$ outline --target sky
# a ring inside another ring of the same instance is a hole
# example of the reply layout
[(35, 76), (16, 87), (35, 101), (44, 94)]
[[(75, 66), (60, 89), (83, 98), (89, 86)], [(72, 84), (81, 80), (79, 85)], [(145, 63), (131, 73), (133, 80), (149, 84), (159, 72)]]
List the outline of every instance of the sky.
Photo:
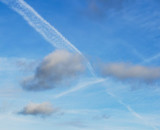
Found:
[(160, 15), (159, 0), (67, 0), (11, 0), (0, 0), (0, 128), (4, 130), (54, 130), (115, 130), (160, 130), (160, 87), (160, 51)]

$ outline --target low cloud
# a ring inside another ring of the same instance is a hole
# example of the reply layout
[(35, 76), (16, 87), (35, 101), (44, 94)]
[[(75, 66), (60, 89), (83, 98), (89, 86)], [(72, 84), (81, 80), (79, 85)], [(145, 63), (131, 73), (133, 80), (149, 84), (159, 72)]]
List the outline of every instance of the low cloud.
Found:
[(51, 89), (67, 83), (70, 81), (71, 81), (77, 76), (82, 73), (85, 69), (83, 59), (80, 55), (68, 52), (69, 51), (63, 50), (57, 50), (55, 51), (44, 58), (44, 59), (37, 68), (35, 74), (31, 77), (29, 77), (23, 80), (22, 85), (25, 90), (36, 91)]
[(101, 74), (106, 77), (107, 76), (113, 77), (121, 80), (136, 80), (146, 82), (148, 83), (160, 80), (160, 67), (150, 67), (138, 65), (134, 65), (129, 63), (109, 63), (111, 64), (106, 64), (102, 65), (101, 70)]
[(30, 103), (26, 106), (24, 107), (22, 111), (18, 112), (18, 114), (26, 115), (30, 115), (37, 116), (37, 115), (40, 116), (48, 116), (52, 114), (57, 112), (59, 110), (57, 108), (53, 108), (52, 104), (48, 102), (45, 102), (40, 104), (36, 103)]

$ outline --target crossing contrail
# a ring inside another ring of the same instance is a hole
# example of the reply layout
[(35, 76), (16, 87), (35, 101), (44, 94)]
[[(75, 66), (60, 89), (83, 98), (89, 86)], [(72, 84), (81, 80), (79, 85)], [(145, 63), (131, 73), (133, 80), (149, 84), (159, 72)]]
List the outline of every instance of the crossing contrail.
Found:
[(28, 23), (31, 26), (39, 33), (43, 36), (44, 40), (45, 39), (55, 47), (55, 48), (60, 49), (65, 49), (69, 51), (75, 52), (79, 54), (83, 57), (86, 62), (88, 68), (93, 76), (95, 76), (95, 73), (93, 68), (89, 61), (85, 58), (83, 54), (72, 44), (53, 26), (49, 23), (43, 18), (29, 5), (23, 0), (0, 0), (2, 2), (9, 6), (12, 9), (22, 16)]
[(119, 104), (123, 105), (131, 114), (142, 121), (144, 121), (142, 122), (149, 126), (153, 128), (154, 130), (158, 130), (158, 128), (154, 126), (154, 125), (149, 122), (143, 117), (138, 113), (131, 108), (130, 106), (125, 103), (115, 95), (112, 93), (108, 91), (106, 91), (107, 93), (108, 94), (112, 97), (117, 100)]
[(81, 89), (89, 86), (95, 84), (100, 83), (106, 81), (106, 79), (100, 78), (95, 78), (97, 79), (88, 80), (86, 83), (86, 81), (77, 85), (73, 88), (64, 92), (61, 93), (55, 96), (54, 98), (59, 98), (64, 96), (70, 93), (77, 91)]
[[(86, 83), (86, 81), (82, 83), (80, 83), (73, 88), (72, 88), (69, 90), (63, 92), (54, 96), (54, 99), (60, 98), (74, 92), (79, 90), (83, 88), (85, 88), (92, 85), (105, 82), (105, 84), (103, 85), (107, 86), (107, 85), (106, 81), (109, 79), (99, 78), (95, 78), (97, 79), (92, 79), (87, 81)], [(143, 117), (128, 105), (125, 103), (114, 94), (112, 92), (106, 91), (108, 95), (109, 95), (113, 98), (120, 104), (124, 106), (133, 116), (142, 121), (143, 121), (144, 124), (150, 126), (148, 127), (152, 127), (154, 130), (158, 130), (158, 128), (154, 126), (154, 125), (149, 122)]]

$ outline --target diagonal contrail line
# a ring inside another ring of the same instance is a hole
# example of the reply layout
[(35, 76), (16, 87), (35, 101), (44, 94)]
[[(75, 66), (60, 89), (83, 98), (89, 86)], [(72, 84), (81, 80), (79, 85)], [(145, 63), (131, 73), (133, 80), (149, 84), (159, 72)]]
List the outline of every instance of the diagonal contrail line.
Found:
[(95, 76), (95, 73), (91, 64), (90, 63), (79, 50), (58, 31), (55, 27), (50, 24), (44, 19), (29, 5), (23, 0), (0, 0), (2, 2), (9, 6), (12, 9), (22, 16), (28, 23), (31, 26), (39, 33), (43, 36), (44, 40), (45, 39), (55, 47), (55, 48), (60, 49), (65, 49), (70, 51), (75, 52), (81, 55), (85, 60), (88, 68), (93, 76)]

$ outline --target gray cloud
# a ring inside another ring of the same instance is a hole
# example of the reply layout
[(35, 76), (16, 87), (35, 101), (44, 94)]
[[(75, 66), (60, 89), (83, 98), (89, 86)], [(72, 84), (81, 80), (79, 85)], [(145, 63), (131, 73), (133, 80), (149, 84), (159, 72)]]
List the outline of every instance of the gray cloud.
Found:
[(18, 114), (27, 115), (31, 115), (35, 116), (39, 115), (40, 116), (48, 116), (52, 114), (57, 112), (59, 110), (57, 108), (53, 108), (52, 104), (48, 102), (44, 102), (40, 104), (36, 103), (30, 103), (26, 106), (24, 107), (22, 111), (18, 112)]
[(81, 56), (77, 54), (71, 53), (65, 50), (57, 50), (45, 57), (41, 64), (38, 66), (34, 75), (34, 76), (26, 78), (22, 83), (23, 88), (26, 90), (36, 91), (49, 89), (54, 88), (65, 83), (65, 84), (74, 79), (74, 78), (85, 70), (85, 68), (82, 57)]
[(104, 76), (109, 76), (122, 80), (135, 80), (147, 82), (147, 83), (156, 81), (160, 80), (160, 67), (148, 67), (139, 65), (135, 65), (128, 63), (112, 63), (108, 64), (102, 65), (101, 70), (101, 74)]

